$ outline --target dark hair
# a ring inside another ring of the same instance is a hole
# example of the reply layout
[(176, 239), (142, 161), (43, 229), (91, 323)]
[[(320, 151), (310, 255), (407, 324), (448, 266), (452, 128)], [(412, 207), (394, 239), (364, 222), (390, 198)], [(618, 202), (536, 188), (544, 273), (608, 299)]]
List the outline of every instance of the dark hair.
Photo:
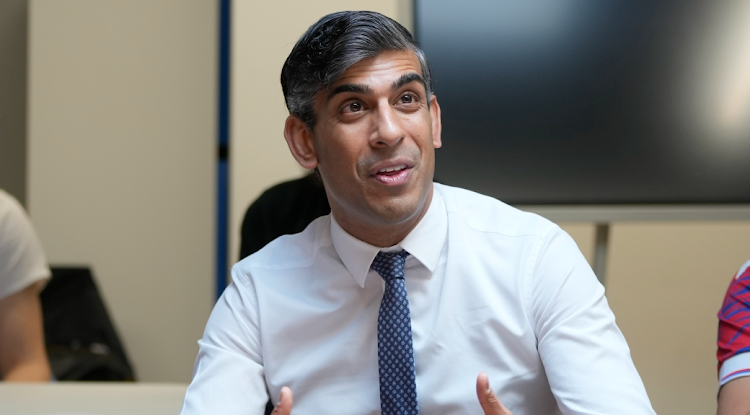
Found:
[(344, 11), (327, 15), (311, 26), (296, 44), (284, 64), (281, 74), (282, 89), (289, 112), (307, 124), (311, 130), (315, 124), (313, 101), (316, 94), (336, 82), (348, 68), (360, 61), (374, 57), (383, 52), (388, 51), (410, 50), (416, 54), (421, 66), (422, 75), (428, 100), (432, 94), (432, 83), (428, 63), (424, 54), (407, 29), (392, 19), (376, 12), (364, 11)]

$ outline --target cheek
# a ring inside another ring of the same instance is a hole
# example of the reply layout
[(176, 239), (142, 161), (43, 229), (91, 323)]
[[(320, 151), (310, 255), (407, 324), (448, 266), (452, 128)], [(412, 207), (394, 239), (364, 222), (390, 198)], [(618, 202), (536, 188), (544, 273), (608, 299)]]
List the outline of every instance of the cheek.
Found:
[(406, 120), (404, 124), (409, 131), (411, 135), (421, 142), (428, 140), (432, 141), (432, 121), (428, 113), (419, 113), (417, 117), (411, 117)]
[(350, 171), (358, 172), (362, 157), (360, 157), (360, 149), (354, 145), (353, 140), (331, 140), (319, 146), (318, 153), (318, 160), (321, 169), (326, 171), (330, 174), (337, 175), (336, 180), (343, 179), (342, 175), (347, 175)]
[(369, 147), (369, 142), (364, 128), (360, 126), (343, 126), (335, 132), (330, 141), (330, 153), (335, 153), (337, 160), (334, 162), (343, 163), (347, 163), (354, 166), (358, 160), (365, 156)]

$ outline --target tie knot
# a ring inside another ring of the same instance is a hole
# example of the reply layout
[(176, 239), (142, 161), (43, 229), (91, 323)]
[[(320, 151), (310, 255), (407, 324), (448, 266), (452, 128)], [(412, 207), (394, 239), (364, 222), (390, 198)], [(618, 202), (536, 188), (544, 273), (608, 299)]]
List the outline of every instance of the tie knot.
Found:
[(384, 280), (388, 281), (395, 278), (404, 278), (404, 271), (406, 258), (409, 254), (407, 251), (403, 250), (399, 252), (386, 252), (380, 251), (376, 256), (371, 265), (371, 268), (377, 272)]

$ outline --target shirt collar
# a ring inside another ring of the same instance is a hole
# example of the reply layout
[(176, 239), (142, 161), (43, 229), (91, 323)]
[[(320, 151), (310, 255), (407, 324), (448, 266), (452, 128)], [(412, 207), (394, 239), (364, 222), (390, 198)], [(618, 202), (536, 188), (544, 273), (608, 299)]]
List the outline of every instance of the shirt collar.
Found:
[(358, 284), (363, 287), (372, 262), (379, 251), (390, 251), (404, 249), (413, 256), (431, 272), (435, 271), (447, 232), (447, 213), (444, 202), (438, 190), (433, 187), (433, 193), (429, 208), (418, 224), (403, 240), (393, 247), (385, 248), (376, 247), (358, 239), (346, 232), (337, 222), (335, 218), (331, 213), (331, 236), (334, 247), (345, 266)]

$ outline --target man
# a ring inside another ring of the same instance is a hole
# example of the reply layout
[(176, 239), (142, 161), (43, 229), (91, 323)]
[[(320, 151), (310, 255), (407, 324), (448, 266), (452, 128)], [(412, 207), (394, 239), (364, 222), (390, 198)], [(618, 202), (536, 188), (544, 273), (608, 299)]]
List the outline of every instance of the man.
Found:
[(750, 411), (750, 329), (747, 324), (750, 316), (750, 260), (747, 260), (735, 275), (727, 290), (723, 304), (718, 314), (719, 323), (717, 347), (717, 357), (719, 365), (719, 382), (718, 415), (747, 415)]
[(51, 373), (45, 349), (41, 307), (39, 297), (39, 292), (50, 275), (41, 246), (29, 220), (19, 203), (10, 195), (0, 189), (0, 379), (7, 381), (50, 381)]
[(342, 12), (325, 16), (308, 30), (295, 45), (282, 70), (282, 86), (290, 114), (283, 131), (292, 154), (304, 169), (318, 168), (332, 213), (314, 221), (301, 233), (278, 238), (233, 267), (233, 282), (217, 303), (201, 341), (192, 384), (186, 394), (183, 414), (261, 414), (268, 396), (278, 397), (277, 414), (510, 414), (654, 414), (642, 384), (598, 282), (570, 237), (550, 222), (469, 191), (433, 184), (434, 150), (441, 146), (440, 105), (433, 94), (427, 60), (406, 29), (387, 17), (372, 12)]

